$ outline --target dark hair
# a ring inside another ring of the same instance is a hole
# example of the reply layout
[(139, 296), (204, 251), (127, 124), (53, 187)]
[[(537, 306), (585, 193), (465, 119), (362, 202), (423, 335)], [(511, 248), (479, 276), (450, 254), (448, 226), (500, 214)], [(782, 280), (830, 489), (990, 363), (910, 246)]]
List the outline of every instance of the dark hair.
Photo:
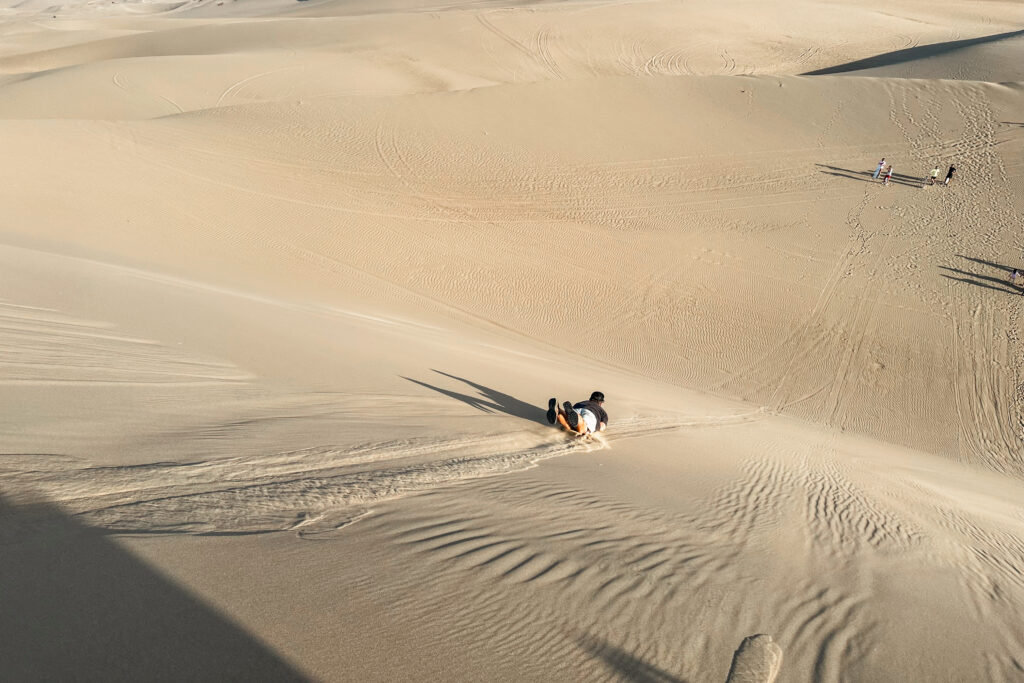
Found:
[(598, 391), (594, 391), (591, 395), (590, 400), (592, 401), (605, 402), (605, 397), (603, 392)]

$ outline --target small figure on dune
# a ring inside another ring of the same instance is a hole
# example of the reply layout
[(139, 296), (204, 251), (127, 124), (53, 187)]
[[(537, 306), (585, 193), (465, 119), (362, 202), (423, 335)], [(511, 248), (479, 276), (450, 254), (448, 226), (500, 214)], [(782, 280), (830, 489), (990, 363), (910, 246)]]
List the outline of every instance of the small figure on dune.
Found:
[(938, 165), (935, 165), (930, 173), (930, 177), (928, 179), (928, 185), (935, 185), (937, 181), (938, 176), (940, 172), (940, 169)]
[(888, 186), (892, 178), (893, 173), (893, 169), (890, 164), (887, 168), (883, 182), (883, 186), (884, 185)]
[(608, 415), (602, 406), (605, 400), (603, 392), (596, 391), (591, 394), (590, 399), (573, 404), (567, 401), (559, 406), (556, 398), (550, 398), (547, 414), (547, 421), (552, 424), (558, 423), (565, 430), (580, 436), (584, 436), (605, 430), (609, 419)]
[(944, 183), (944, 186), (948, 186), (949, 183), (953, 176), (956, 171), (955, 166), (951, 164), (947, 172)]
[(878, 165), (872, 176), (873, 179), (877, 179), (882, 171), (885, 165), (885, 158), (883, 157), (878, 163)]
[[(1024, 275), (1020, 270), (1015, 268), (1013, 269), (1008, 278), (1011, 284), (1017, 286), (1019, 281)], [(1022, 289), (1021, 294), (1024, 295), (1024, 289)]]

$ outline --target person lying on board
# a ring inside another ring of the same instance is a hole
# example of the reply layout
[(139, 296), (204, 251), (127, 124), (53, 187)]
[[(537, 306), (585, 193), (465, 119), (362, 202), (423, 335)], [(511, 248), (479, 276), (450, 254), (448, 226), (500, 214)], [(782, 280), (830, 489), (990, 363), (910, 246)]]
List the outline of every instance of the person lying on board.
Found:
[(547, 414), (547, 421), (552, 424), (558, 423), (563, 429), (581, 436), (604, 431), (609, 421), (608, 415), (603, 406), (605, 399), (604, 394), (599, 391), (594, 391), (588, 400), (573, 404), (568, 401), (559, 406), (556, 398), (550, 398)]

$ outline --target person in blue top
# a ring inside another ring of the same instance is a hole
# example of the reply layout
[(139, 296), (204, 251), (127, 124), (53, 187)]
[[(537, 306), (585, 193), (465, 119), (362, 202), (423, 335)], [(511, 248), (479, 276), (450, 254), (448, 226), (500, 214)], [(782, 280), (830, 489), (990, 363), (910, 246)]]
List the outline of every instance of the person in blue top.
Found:
[(603, 406), (605, 399), (604, 394), (599, 391), (594, 391), (589, 400), (579, 402), (574, 404), (568, 401), (559, 406), (556, 398), (549, 399), (549, 405), (547, 413), (547, 421), (552, 424), (557, 423), (564, 429), (582, 436), (605, 430), (609, 420), (608, 415)]

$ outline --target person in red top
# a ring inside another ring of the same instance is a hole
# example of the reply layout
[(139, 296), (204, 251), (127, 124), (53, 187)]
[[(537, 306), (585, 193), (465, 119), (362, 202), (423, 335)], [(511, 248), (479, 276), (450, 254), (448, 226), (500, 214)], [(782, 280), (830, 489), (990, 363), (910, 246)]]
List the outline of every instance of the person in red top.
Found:
[(568, 401), (559, 406), (556, 398), (550, 398), (547, 414), (547, 420), (552, 424), (559, 423), (563, 429), (581, 435), (585, 435), (606, 430), (609, 419), (608, 415), (603, 406), (605, 399), (604, 394), (598, 390), (591, 394), (590, 399), (573, 404)]

